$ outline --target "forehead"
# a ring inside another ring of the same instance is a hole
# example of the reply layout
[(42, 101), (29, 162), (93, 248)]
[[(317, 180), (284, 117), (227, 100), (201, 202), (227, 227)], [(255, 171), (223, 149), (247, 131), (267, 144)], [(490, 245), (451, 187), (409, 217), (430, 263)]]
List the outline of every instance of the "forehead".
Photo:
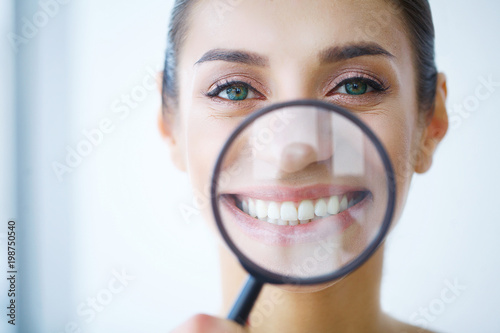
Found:
[(307, 57), (327, 47), (363, 42), (375, 42), (397, 57), (409, 49), (409, 44), (401, 20), (401, 9), (388, 0), (234, 0), (199, 0), (191, 10), (187, 33), (180, 58), (194, 63), (204, 51), (215, 48), (236, 49), (252, 51), (268, 56), (271, 61)]

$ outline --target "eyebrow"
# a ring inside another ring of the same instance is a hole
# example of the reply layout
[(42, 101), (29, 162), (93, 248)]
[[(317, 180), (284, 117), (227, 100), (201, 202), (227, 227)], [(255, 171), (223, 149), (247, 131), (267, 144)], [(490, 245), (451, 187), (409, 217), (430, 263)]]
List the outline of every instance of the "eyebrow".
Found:
[[(353, 44), (342, 46), (336, 46), (327, 48), (319, 53), (320, 63), (333, 63), (367, 55), (371, 56), (380, 55), (386, 56), (391, 58), (395, 57), (389, 52), (376, 43), (362, 43), (358, 44)], [(269, 59), (262, 55), (256, 53), (238, 50), (220, 49), (212, 49), (203, 54), (203, 55), (194, 65), (212, 61), (221, 61), (244, 64), (254, 66), (258, 66), (262, 67), (269, 66)]]
[(236, 63), (240, 63), (255, 66), (269, 66), (269, 59), (266, 57), (255, 53), (244, 51), (237, 50), (217, 49), (213, 49), (206, 52), (195, 64), (196, 65), (204, 62), (213, 61), (223, 61)]
[(320, 52), (319, 57), (321, 63), (332, 63), (347, 60), (358, 57), (365, 56), (371, 56), (382, 55), (391, 58), (395, 58), (390, 52), (386, 50), (376, 43), (360, 43), (358, 44), (351, 44), (343, 46), (336, 46), (328, 48)]

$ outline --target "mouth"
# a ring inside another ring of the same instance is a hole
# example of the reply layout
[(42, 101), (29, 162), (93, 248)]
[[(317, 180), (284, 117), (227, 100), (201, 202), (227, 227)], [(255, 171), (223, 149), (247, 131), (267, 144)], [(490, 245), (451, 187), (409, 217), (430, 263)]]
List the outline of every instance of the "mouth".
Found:
[(224, 211), (232, 216), (231, 220), (235, 221), (237, 226), (246, 234), (260, 243), (283, 246), (300, 243), (315, 241), (329, 236), (340, 235), (356, 221), (358, 216), (368, 209), (370, 204), (373, 200), (373, 194), (368, 189), (345, 187), (334, 187), (325, 185), (298, 189), (280, 188), (263, 188), (222, 195)]
[(274, 201), (257, 199), (246, 196), (233, 196), (236, 207), (246, 214), (255, 219), (275, 225), (282, 226), (293, 226), (302, 225), (328, 217), (340, 214), (359, 203), (369, 195), (369, 191), (355, 191), (339, 195), (335, 195), (311, 199), (306, 199), (299, 201)]

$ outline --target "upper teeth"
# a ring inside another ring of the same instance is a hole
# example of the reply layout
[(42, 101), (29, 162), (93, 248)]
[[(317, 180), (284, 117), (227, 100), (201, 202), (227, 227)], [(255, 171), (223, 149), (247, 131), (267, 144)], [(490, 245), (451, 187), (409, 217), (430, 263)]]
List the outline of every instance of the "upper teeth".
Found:
[(342, 212), (357, 203), (360, 197), (359, 195), (354, 199), (348, 200), (347, 195), (341, 196), (332, 196), (315, 200), (304, 200), (298, 203), (290, 201), (282, 202), (268, 201), (249, 198), (240, 199), (241, 204), (240, 207), (244, 212), (253, 217), (273, 224), (284, 225), (294, 225), (307, 223), (315, 219), (337, 214)]

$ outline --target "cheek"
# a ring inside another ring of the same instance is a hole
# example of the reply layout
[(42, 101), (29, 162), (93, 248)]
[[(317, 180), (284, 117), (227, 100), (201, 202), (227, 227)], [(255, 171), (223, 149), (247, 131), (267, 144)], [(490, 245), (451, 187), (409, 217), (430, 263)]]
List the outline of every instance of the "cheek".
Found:
[(193, 189), (194, 200), (203, 217), (207, 221), (211, 221), (209, 225), (214, 226), (211, 206), (210, 189), (212, 175), (214, 166), (221, 149), (234, 128), (230, 122), (218, 120), (208, 116), (204, 109), (193, 106), (186, 117), (185, 130), (186, 157), (188, 173)]
[(391, 161), (393, 167), (397, 193), (396, 198), (396, 209), (394, 219), (394, 223), (398, 220), (405, 204), (413, 172), (414, 158), (415, 154), (416, 128), (416, 110), (414, 114), (410, 112), (397, 114), (391, 114), (387, 116), (374, 116), (368, 119), (364, 119), (379, 138), (387, 152)]

